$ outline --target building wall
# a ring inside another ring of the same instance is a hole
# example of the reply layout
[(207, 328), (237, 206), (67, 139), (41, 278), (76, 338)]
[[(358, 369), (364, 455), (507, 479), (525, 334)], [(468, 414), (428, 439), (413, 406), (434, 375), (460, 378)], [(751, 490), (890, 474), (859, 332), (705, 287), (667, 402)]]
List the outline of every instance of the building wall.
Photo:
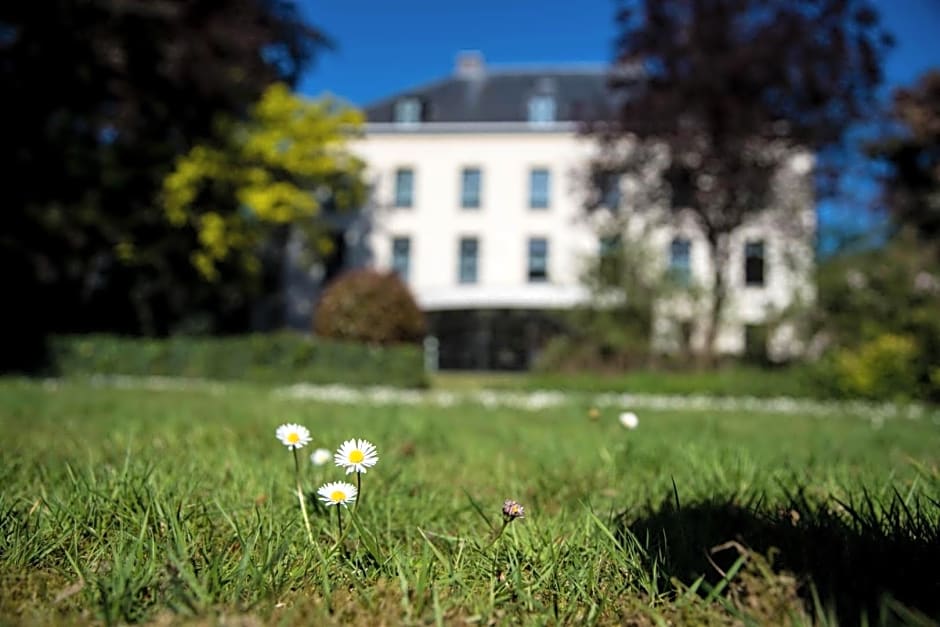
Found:
[[(382, 134), (370, 136), (354, 147), (369, 165), (369, 179), (374, 186), (373, 227), (370, 240), (376, 266), (387, 269), (391, 264), (391, 239), (396, 236), (411, 237), (411, 269), (408, 280), (422, 306), (429, 309), (459, 309), (487, 303), (491, 305), (568, 306), (584, 298), (578, 280), (581, 258), (595, 251), (597, 244), (581, 213), (575, 172), (589, 154), (587, 145), (569, 133), (498, 133), (490, 134)], [(549, 241), (549, 280), (543, 284), (527, 282), (528, 238), (543, 237)], [(460, 237), (476, 237), (479, 241), (479, 263), (477, 284), (458, 284), (458, 244)], [(546, 209), (529, 209), (529, 170), (543, 167), (550, 171), (550, 206)], [(481, 201), (479, 209), (461, 209), (461, 170), (466, 167), (476, 167), (482, 171)], [(410, 208), (392, 207), (396, 168), (408, 167), (414, 170), (414, 205)]]
[[(474, 132), (467, 128), (434, 133), (426, 129), (412, 132), (371, 132), (352, 147), (369, 165), (368, 176), (373, 188), (372, 202), (364, 219), (370, 224), (361, 243), (371, 266), (389, 270), (392, 260), (391, 241), (395, 236), (411, 238), (409, 284), (425, 311), (514, 308), (543, 309), (570, 307), (589, 298), (579, 280), (586, 259), (598, 253), (597, 225), (604, 220), (584, 217), (585, 169), (595, 144), (571, 131), (535, 132), (526, 129)], [(782, 212), (763, 214), (734, 234), (731, 243), (731, 262), (725, 279), (731, 290), (725, 323), (717, 342), (721, 352), (740, 353), (744, 348), (744, 324), (759, 324), (792, 303), (797, 293), (801, 299), (812, 299), (813, 215), (805, 157), (797, 157), (779, 179), (781, 203), (797, 203), (802, 220), (795, 231), (792, 220), (778, 220)], [(703, 237), (689, 224), (653, 228), (646, 237), (665, 264), (670, 242), (677, 233), (692, 240), (692, 279), (708, 286), (712, 274)], [(765, 241), (765, 286), (745, 287), (743, 245), (748, 238)], [(661, 304), (658, 343), (668, 348), (672, 319), (691, 318), (701, 320), (702, 304), (694, 305), (687, 300)], [(527, 278), (528, 238), (543, 237), (549, 241), (549, 281), (531, 284)], [(459, 238), (476, 237), (479, 241), (477, 284), (458, 283)], [(547, 168), (551, 173), (549, 208), (529, 209), (529, 173), (532, 168)], [(461, 171), (469, 166), (483, 172), (480, 208), (461, 209)], [(404, 167), (414, 171), (413, 205), (409, 208), (393, 207), (395, 170)], [(791, 340), (778, 340), (781, 355), (795, 346)], [(693, 342), (701, 342), (700, 328), (693, 333)], [(783, 329), (781, 339), (793, 334), (793, 329)]]

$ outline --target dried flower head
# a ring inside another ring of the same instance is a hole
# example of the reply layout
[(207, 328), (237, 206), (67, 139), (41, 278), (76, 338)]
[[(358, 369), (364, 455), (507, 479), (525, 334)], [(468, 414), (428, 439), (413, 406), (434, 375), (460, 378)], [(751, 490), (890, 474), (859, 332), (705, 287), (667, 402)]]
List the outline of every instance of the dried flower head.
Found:
[(502, 511), (505, 522), (509, 522), (515, 519), (525, 517), (524, 507), (517, 502), (511, 499), (504, 500)]

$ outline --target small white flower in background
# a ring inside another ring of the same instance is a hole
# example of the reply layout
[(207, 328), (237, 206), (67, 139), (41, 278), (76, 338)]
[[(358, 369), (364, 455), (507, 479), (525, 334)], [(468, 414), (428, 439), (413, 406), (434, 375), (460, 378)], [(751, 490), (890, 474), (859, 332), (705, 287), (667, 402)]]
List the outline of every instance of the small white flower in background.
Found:
[(346, 473), (349, 474), (353, 472), (366, 473), (368, 468), (374, 466), (379, 460), (376, 447), (368, 441), (360, 439), (352, 439), (344, 442), (334, 456), (335, 464), (346, 469)]
[(341, 505), (346, 506), (356, 500), (357, 490), (355, 486), (345, 482), (331, 482), (325, 484), (318, 489), (318, 495), (323, 502), (328, 506)]
[(276, 428), (276, 437), (286, 446), (290, 449), (300, 449), (312, 440), (308, 429), (300, 425), (289, 423)]
[(625, 428), (630, 429), (635, 429), (638, 425), (639, 421), (637, 415), (632, 412), (624, 412), (619, 415), (619, 421)]
[(327, 449), (322, 448), (318, 448), (310, 455), (310, 459), (313, 464), (317, 466), (321, 466), (329, 462), (332, 457), (332, 453)]

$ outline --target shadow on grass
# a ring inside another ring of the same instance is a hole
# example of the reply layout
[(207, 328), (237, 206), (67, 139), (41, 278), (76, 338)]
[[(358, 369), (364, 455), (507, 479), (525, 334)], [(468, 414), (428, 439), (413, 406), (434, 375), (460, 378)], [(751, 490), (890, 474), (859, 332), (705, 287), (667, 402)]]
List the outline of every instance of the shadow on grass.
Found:
[(681, 504), (676, 492), (639, 519), (622, 514), (617, 521), (622, 540), (632, 535), (646, 552), (647, 559), (662, 571), (667, 587), (672, 576), (687, 586), (702, 576), (714, 586), (740, 556), (737, 551), (711, 550), (733, 541), (762, 556), (773, 554), (773, 568), (775, 572), (787, 571), (798, 577), (800, 595), (816, 620), (836, 619), (841, 625), (883, 624), (933, 623), (940, 615), (940, 502), (928, 497), (906, 499), (896, 493), (882, 500), (866, 494), (851, 502), (811, 499), (801, 489), (770, 507), (758, 499), (743, 502), (736, 496)]

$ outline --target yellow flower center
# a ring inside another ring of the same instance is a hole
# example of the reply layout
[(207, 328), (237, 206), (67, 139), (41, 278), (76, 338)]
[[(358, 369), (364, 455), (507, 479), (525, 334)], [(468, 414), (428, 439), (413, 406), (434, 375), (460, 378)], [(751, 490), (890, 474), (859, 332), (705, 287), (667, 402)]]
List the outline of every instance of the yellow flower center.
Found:
[(337, 490), (332, 493), (330, 497), (332, 501), (337, 502), (341, 502), (345, 500), (346, 496), (344, 492)]
[(363, 452), (357, 449), (353, 451), (349, 454), (349, 458), (350, 462), (355, 464), (360, 463), (364, 460), (364, 456)]
[(296, 444), (300, 442), (300, 437), (298, 433), (296, 432), (290, 432), (292, 433), (288, 434), (287, 439), (288, 443), (292, 444)]

